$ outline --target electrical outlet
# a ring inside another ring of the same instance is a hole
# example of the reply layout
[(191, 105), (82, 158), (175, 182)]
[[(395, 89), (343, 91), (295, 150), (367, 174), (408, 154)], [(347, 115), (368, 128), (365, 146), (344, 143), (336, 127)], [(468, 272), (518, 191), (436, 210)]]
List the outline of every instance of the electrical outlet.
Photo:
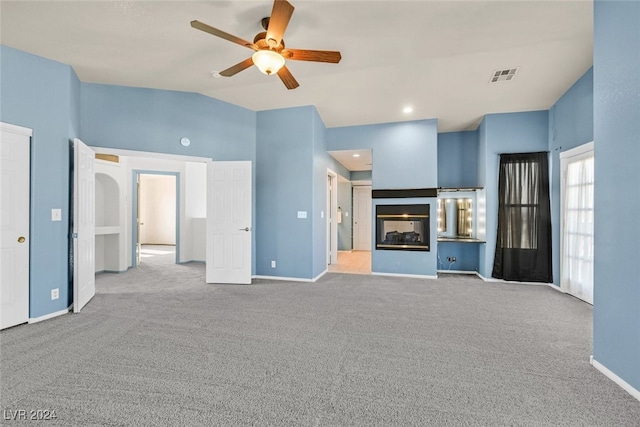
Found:
[(456, 261), (456, 257), (447, 257), (447, 261), (451, 263), (455, 263)]
[(276, 262), (277, 261), (273, 260), (271, 262), (271, 268), (276, 268)]
[(51, 290), (51, 300), (57, 300), (59, 297), (59, 288), (56, 288)]

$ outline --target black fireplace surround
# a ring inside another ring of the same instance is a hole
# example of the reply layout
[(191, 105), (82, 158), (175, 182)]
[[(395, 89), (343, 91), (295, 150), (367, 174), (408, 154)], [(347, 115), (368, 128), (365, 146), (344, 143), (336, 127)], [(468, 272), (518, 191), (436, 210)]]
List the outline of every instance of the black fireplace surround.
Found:
[(404, 205), (376, 205), (376, 249), (381, 250), (397, 250), (430, 251), (429, 241), (430, 243), (430, 222), (429, 218), (430, 204), (406, 204)]

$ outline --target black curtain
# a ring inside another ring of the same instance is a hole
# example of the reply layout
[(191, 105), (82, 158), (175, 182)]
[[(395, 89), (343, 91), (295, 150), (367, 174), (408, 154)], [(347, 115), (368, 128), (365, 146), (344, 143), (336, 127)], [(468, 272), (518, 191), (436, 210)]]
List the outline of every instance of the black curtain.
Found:
[(498, 222), (496, 248), (492, 276), (496, 278), (513, 281), (539, 282), (552, 283), (552, 277), (550, 200), (549, 195), (548, 152), (505, 154), (500, 155), (499, 184), (498, 196), (499, 200)]

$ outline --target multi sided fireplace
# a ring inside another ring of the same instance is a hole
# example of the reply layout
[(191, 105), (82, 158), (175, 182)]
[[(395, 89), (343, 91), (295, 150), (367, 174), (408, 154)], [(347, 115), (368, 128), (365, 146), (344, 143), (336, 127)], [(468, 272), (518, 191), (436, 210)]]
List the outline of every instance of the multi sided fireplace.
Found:
[(389, 250), (409, 250), (430, 251), (430, 237), (429, 233), (430, 223), (429, 217), (430, 207), (429, 203), (404, 205), (376, 205), (376, 249)]

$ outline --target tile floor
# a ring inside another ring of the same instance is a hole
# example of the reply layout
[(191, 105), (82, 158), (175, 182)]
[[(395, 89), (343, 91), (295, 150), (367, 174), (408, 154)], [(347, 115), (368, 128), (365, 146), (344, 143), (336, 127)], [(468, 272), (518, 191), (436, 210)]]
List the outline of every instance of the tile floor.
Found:
[(328, 266), (328, 271), (333, 272), (359, 274), (371, 274), (371, 251), (352, 251), (338, 251), (338, 264), (333, 264)]

